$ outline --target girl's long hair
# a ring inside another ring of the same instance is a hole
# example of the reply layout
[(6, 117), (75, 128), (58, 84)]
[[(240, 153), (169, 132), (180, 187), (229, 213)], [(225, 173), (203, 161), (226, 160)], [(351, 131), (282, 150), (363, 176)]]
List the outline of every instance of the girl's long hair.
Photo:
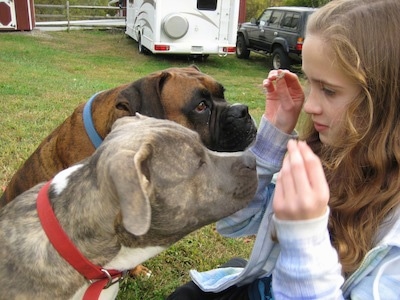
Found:
[(322, 159), (331, 192), (329, 205), (331, 210), (329, 225), (333, 245), (337, 249), (345, 274), (352, 273), (360, 264), (363, 258), (376, 242), (374, 239), (380, 226), (400, 202), (400, 41), (399, 37), (400, 23), (400, 0), (333, 0), (313, 14), (307, 23), (307, 34), (315, 35), (323, 39), (327, 48), (334, 56), (335, 62), (347, 76), (361, 87), (361, 93), (349, 106), (344, 119), (342, 133), (331, 146), (323, 145), (320, 141), (311, 121), (307, 116), (302, 136)]

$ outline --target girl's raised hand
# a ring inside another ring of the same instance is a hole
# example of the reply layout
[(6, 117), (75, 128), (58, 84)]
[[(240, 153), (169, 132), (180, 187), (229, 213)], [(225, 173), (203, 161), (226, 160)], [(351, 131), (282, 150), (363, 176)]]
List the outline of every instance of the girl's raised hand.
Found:
[(329, 199), (329, 189), (320, 160), (313, 152), (305, 142), (301, 141), (290, 140), (288, 144), (288, 153), (284, 160), (282, 168), (278, 176), (275, 191), (273, 202), (274, 213), (277, 218), (283, 220), (304, 220), (316, 218), (322, 216), (326, 211)]
[(263, 81), (263, 85), (267, 93), (266, 98), (266, 103), (264, 115), (271, 123), (283, 132), (290, 134), (294, 129), (304, 102), (305, 96), (297, 75), (287, 70), (271, 70), (267, 78)]

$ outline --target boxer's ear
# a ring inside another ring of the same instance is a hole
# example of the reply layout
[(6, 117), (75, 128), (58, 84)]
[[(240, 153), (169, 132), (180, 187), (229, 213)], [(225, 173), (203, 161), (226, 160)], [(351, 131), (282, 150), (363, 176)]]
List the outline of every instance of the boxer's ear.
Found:
[(115, 106), (117, 110), (129, 112), (129, 115), (133, 115), (137, 112), (160, 119), (165, 119), (165, 114), (161, 100), (161, 94), (164, 84), (171, 75), (168, 71), (162, 71), (140, 79), (128, 85), (125, 89), (121, 90), (117, 96)]
[(119, 151), (117, 159), (112, 161), (110, 165), (110, 172), (120, 204), (122, 217), (122, 223), (126, 230), (133, 234), (138, 236), (146, 234), (150, 228), (151, 220), (151, 211), (150, 198), (152, 194), (152, 186), (150, 180), (149, 165), (152, 154), (152, 148), (150, 144), (144, 143), (136, 153), (132, 151)]

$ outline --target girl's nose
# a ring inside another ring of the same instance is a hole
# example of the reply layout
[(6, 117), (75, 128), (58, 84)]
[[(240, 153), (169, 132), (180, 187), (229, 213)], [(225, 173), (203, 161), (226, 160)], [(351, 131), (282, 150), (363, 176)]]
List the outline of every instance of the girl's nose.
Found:
[(305, 112), (308, 114), (320, 114), (322, 110), (320, 104), (318, 100), (317, 93), (315, 93), (314, 89), (311, 89), (311, 87), (307, 96), (306, 95), (305, 103), (303, 107), (304, 112)]

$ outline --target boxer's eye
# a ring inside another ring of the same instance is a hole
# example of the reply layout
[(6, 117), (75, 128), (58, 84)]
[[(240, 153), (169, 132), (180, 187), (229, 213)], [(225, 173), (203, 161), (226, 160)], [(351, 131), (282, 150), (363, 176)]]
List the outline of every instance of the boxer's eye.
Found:
[(204, 101), (203, 101), (201, 102), (200, 102), (196, 108), (197, 113), (198, 112), (202, 112), (206, 110), (208, 108)]

